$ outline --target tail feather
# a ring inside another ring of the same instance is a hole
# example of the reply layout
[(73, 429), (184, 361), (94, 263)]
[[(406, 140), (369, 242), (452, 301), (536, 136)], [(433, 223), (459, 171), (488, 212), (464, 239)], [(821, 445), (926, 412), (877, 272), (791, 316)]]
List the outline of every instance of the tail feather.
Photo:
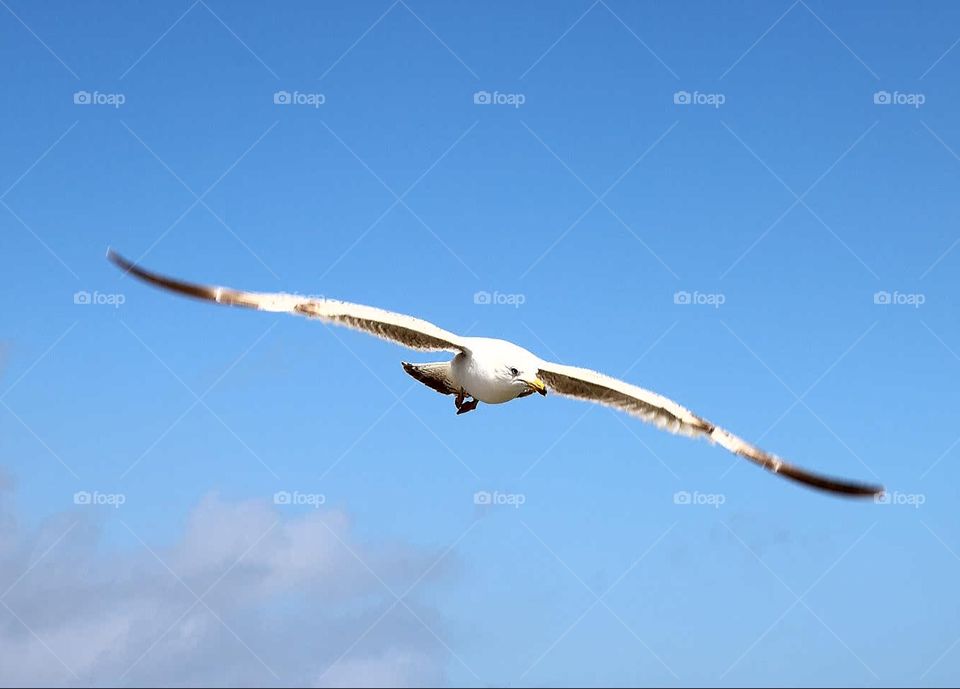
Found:
[(402, 362), (403, 369), (415, 379), (442, 394), (457, 394), (458, 391), (452, 380), (450, 362), (439, 362), (420, 364), (413, 364), (406, 362)]

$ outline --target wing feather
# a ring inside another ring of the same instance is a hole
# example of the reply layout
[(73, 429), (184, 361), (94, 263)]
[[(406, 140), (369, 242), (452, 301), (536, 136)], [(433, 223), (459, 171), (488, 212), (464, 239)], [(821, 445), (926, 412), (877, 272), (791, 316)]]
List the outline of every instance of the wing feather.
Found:
[(883, 493), (883, 487), (826, 476), (797, 467), (698, 416), (675, 402), (656, 393), (588, 369), (544, 362), (539, 371), (540, 378), (558, 395), (590, 401), (620, 410), (671, 432), (694, 436), (705, 437), (731, 452), (748, 460), (772, 472), (811, 487), (830, 492), (854, 496), (875, 496)]
[(416, 350), (461, 352), (466, 350), (460, 337), (433, 324), (417, 318), (373, 307), (334, 300), (280, 293), (263, 293), (242, 291), (229, 288), (192, 283), (168, 277), (146, 270), (110, 250), (107, 258), (123, 270), (157, 287), (192, 297), (232, 306), (238, 306), (265, 311), (296, 314), (355, 329)]

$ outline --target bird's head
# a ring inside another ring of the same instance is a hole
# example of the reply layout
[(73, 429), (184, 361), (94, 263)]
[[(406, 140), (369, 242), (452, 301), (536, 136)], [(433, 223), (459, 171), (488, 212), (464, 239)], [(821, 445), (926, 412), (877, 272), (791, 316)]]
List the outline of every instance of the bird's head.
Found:
[(529, 394), (536, 391), (545, 396), (547, 392), (547, 386), (540, 377), (540, 367), (535, 360), (527, 360), (523, 357), (519, 359), (507, 359), (500, 371), (500, 377), (509, 383), (517, 389), (517, 395)]
[(521, 362), (507, 362), (501, 372), (502, 377), (518, 389), (518, 395), (536, 392), (544, 396), (547, 394), (547, 387), (539, 375), (539, 366), (533, 364)]
[(488, 374), (496, 378), (500, 384), (510, 386), (515, 392), (515, 397), (536, 392), (542, 395), (547, 395), (547, 388), (539, 373), (542, 365), (541, 360), (531, 352), (509, 341), (489, 338), (470, 338), (471, 355)]

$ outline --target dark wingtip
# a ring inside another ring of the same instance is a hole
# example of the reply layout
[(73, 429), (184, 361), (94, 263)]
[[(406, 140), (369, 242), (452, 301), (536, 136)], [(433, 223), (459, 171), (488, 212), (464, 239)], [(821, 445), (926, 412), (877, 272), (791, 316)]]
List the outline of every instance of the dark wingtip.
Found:
[(860, 492), (851, 493), (852, 497), (869, 498), (873, 498), (874, 500), (878, 500), (882, 499), (886, 492), (883, 486), (864, 485), (860, 487)]
[(111, 247), (108, 247), (106, 255), (107, 260), (126, 272), (129, 272), (134, 265), (133, 263), (122, 256)]
[(883, 486), (856, 482), (813, 473), (788, 464), (784, 463), (774, 472), (780, 475), (813, 488), (854, 498), (872, 498), (877, 499), (884, 494), (885, 490)]
[(192, 283), (164, 276), (141, 267), (136, 263), (127, 259), (111, 249), (109, 249), (106, 257), (126, 274), (130, 274), (137, 278), (160, 288), (194, 298), (212, 301), (229, 305), (255, 306), (257, 305), (244, 303), (240, 298), (242, 293), (230, 290)]

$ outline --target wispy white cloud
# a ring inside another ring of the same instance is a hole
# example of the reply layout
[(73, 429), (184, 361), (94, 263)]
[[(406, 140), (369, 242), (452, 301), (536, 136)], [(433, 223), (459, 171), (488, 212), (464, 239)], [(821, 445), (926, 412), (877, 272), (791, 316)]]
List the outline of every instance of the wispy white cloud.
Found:
[[(13, 504), (13, 482), (0, 472), (0, 658), (0, 685), (253, 685), (362, 686), (433, 685), (443, 683), (446, 652), (436, 638), (405, 606), (391, 606), (396, 600), (386, 587), (400, 594), (437, 560), (437, 554), (404, 544), (359, 542), (345, 513), (337, 510), (318, 510), (305, 515), (282, 515), (267, 501), (227, 501), (212, 493), (191, 511), (183, 534), (173, 546), (160, 548), (145, 542), (123, 551), (104, 547), (98, 523), (88, 511), (65, 512), (49, 519), (38, 529), (20, 528)], [(449, 571), (437, 566), (405, 601), (440, 634), (445, 630), (438, 614), (417, 601)]]

